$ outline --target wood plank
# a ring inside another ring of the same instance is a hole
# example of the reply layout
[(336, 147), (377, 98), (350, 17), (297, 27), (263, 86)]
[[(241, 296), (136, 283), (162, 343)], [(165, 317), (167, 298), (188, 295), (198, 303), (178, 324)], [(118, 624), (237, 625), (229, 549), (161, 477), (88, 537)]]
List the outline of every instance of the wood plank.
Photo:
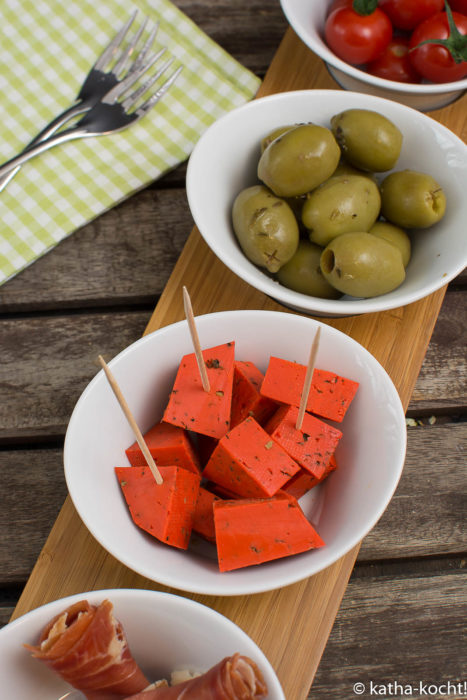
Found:
[[(449, 698), (466, 698), (465, 673), (465, 632), (466, 607), (465, 602), (465, 589), (467, 582), (465, 569), (438, 575), (412, 578), (408, 577), (351, 579), (345, 594), (312, 688), (309, 698), (313, 700), (329, 700), (331, 688), (333, 700), (347, 700), (354, 697), (353, 684), (358, 682), (365, 683), (366, 690), (362, 697), (370, 698), (370, 680), (379, 685), (397, 681), (402, 686), (414, 684), (413, 698), (427, 697), (419, 689), (419, 683), (463, 682), (462, 692), (450, 692)], [(382, 690), (380, 697), (402, 697), (401, 691), (396, 693)], [(432, 693), (432, 697), (440, 698), (446, 695)]]
[(453, 404), (457, 405), (458, 412), (465, 411), (467, 404), (467, 356), (465, 350), (467, 346), (467, 317), (465, 303), (466, 292), (454, 292), (446, 295), (445, 302), (437, 323), (409, 405), (410, 414), (426, 415), (432, 413), (451, 413)]
[(51, 253), (47, 254), (0, 288), (0, 308), (2, 313), (38, 310), (86, 308), (90, 306), (146, 303), (154, 306), (168, 279), (193, 224), (184, 189), (142, 191), (76, 232), (58, 245)]
[(467, 510), (467, 475), (463, 455), (467, 454), (467, 432), (465, 423), (451, 424), (444, 425), (428, 425), (409, 428), (407, 456), (402, 477), (392, 501), (376, 526), (363, 541), (359, 555), (359, 561), (429, 556), (467, 551), (467, 532), (465, 528), (465, 514)]
[[(103, 354), (110, 359), (141, 335), (149, 317), (148, 312), (117, 313), (109, 314), (100, 313), (81, 315), (13, 318), (0, 321), (2, 341), (2, 362), (0, 366), (0, 382), (3, 390), (0, 405), (0, 440), (12, 442), (30, 440), (63, 438), (73, 407), (89, 381), (100, 368), (97, 361), (98, 354)], [(37, 338), (41, 338), (41, 343), (37, 344)]]
[[(467, 446), (465, 424), (448, 424), (440, 425), (436, 424), (408, 429), (407, 457), (402, 479), (390, 505), (375, 528), (363, 541), (358, 558), (359, 562), (387, 559), (405, 559), (416, 556), (432, 556), (465, 551), (467, 547), (467, 538), (464, 526), (464, 515), (466, 511), (467, 478), (462, 461), (453, 460), (452, 456), (466, 450)], [(0, 584), (24, 584), (28, 577), (53, 525), (67, 494), (63, 470), (62, 448), (49, 448), (0, 451), (0, 469), (4, 483), (10, 485), (0, 495)], [(436, 523), (436, 528), (426, 524)]]
[[(96, 359), (100, 352), (109, 358), (140, 337), (151, 315), (149, 311), (110, 311), (88, 314), (26, 316), (10, 317), (0, 320), (0, 330), (3, 348), (3, 360), (0, 366), (0, 382), (2, 386), (2, 401), (0, 405), (0, 442), (20, 442), (46, 438), (63, 438), (72, 409), (82, 390), (97, 370)], [(464, 292), (454, 292), (446, 295), (409, 407), (409, 415), (433, 414), (441, 411), (453, 415), (465, 410), (467, 402), (466, 388), (467, 362), (465, 351), (467, 335), (467, 321), (463, 306)], [(31, 334), (40, 333), (41, 345), (31, 341)]]
[[(357, 547), (331, 567), (309, 579), (280, 590), (246, 598), (220, 598), (194, 597), (231, 617), (261, 645), (279, 674), (286, 696), (299, 700), (306, 696), (342, 598), (357, 552)], [(96, 544), (79, 520), (68, 498), (47, 541), (15, 611), (15, 616), (49, 599), (88, 587), (148, 585), (145, 581), (120, 566)], [(407, 406), (445, 293), (444, 289), (423, 300), (404, 308), (385, 313), (328, 321), (334, 326), (348, 333), (368, 347), (387, 369), (400, 393), (403, 404)], [(217, 308), (231, 308), (234, 298), (236, 308), (281, 308), (227, 274), (225, 269), (203, 246), (198, 233), (194, 229), (146, 330), (150, 330), (183, 317), (181, 298), (181, 283), (186, 284), (199, 309), (208, 312)], [(307, 88), (320, 71), (314, 72), (314, 56), (300, 49), (292, 32), (288, 31), (272, 64), (268, 79), (263, 86), (263, 93), (300, 87), (308, 76)], [(453, 112), (452, 119), (462, 129), (463, 119)], [(69, 558), (70, 542), (74, 542), (74, 558)]]

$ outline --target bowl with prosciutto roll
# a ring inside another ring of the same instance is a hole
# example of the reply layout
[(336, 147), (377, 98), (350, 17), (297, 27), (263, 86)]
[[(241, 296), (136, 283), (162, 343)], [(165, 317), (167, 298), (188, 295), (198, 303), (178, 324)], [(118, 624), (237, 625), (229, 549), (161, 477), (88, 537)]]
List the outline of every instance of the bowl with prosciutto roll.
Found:
[[(180, 590), (209, 595), (244, 595), (279, 588), (311, 576), (332, 564), (361, 541), (383, 513), (398, 483), (405, 457), (406, 437), (405, 417), (397, 391), (384, 369), (362, 345), (343, 333), (317, 320), (287, 313), (245, 310), (209, 314), (195, 318), (202, 353), (198, 364), (186, 320), (148, 334), (107, 363), (145, 442), (141, 448), (103, 371), (99, 372), (85, 389), (72, 414), (66, 436), (64, 454), (65, 474), (69, 492), (81, 519), (101, 545), (124, 565), (149, 579)], [(316, 350), (311, 378), (308, 368), (312, 347)], [(204, 387), (200, 366), (208, 379)], [(148, 465), (145, 448), (155, 466)]]
[(248, 700), (286, 700), (280, 684), (271, 665), (255, 643), (238, 627), (224, 616), (201, 604), (173, 594), (137, 589), (112, 589), (78, 594), (52, 602), (28, 613), (0, 630), (0, 672), (3, 696), (20, 700), (62, 700), (177, 700), (182, 697), (186, 700), (226, 698)]

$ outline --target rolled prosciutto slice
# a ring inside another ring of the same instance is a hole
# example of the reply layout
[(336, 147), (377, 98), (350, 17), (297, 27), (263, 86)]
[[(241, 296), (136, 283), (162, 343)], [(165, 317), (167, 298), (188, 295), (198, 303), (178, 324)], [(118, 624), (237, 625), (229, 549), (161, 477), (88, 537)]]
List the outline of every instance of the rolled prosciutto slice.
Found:
[(133, 695), (126, 700), (259, 700), (267, 697), (267, 687), (263, 677), (257, 665), (250, 659), (239, 654), (224, 659), (204, 674), (189, 680), (170, 687), (161, 687)]
[(114, 617), (112, 603), (106, 599), (99, 606), (91, 605), (85, 600), (72, 605), (49, 622), (42, 632), (37, 646), (25, 645), (35, 658), (39, 659), (56, 672), (66, 681), (85, 695), (88, 700), (118, 700), (139, 692), (148, 686), (149, 682), (132, 657), (122, 626)]

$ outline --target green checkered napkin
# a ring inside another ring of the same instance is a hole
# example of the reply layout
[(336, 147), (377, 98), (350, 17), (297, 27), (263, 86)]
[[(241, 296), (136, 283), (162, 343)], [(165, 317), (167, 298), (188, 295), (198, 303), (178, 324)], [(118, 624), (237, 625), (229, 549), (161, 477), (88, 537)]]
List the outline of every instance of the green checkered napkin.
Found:
[(253, 97), (260, 81), (224, 51), (168, 0), (104, 0), (79, 0), (69, 3), (58, 0), (1, 0), (0, 10), (0, 161), (4, 162), (15, 155), (54, 117), (73, 102), (86, 75), (98, 56), (135, 8), (139, 8), (135, 28), (147, 14), (152, 22), (160, 22), (154, 50), (166, 46), (167, 52), (160, 60), (161, 65), (170, 55), (176, 59), (168, 73), (181, 63), (185, 67), (176, 82), (160, 103), (142, 120), (120, 133), (74, 141), (56, 147), (25, 164), (0, 195), (0, 284), (49, 250), (65, 237), (187, 158), (200, 136), (214, 120)]

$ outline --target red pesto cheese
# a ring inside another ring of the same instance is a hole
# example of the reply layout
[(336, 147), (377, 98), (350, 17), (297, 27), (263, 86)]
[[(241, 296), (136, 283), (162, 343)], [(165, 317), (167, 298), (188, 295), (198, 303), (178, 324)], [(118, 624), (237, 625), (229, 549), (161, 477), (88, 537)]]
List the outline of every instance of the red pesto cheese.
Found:
[(251, 415), (261, 426), (272, 415), (277, 407), (277, 403), (259, 394), (264, 375), (252, 362), (246, 361), (235, 361), (232, 401), (231, 418), (231, 429)]
[(228, 343), (208, 349), (202, 351), (211, 390), (207, 393), (203, 388), (196, 358), (194, 353), (186, 355), (182, 358), (163, 418), (165, 422), (199, 433), (219, 439), (229, 430), (233, 383), (235, 342)]
[[(161, 422), (153, 426), (149, 431), (144, 434), (144, 438), (149, 450), (157, 465), (162, 466), (175, 465), (189, 470), (196, 474), (200, 474), (200, 467), (198, 458), (194, 450), (186, 431), (182, 428)], [(146, 466), (146, 460), (137, 442), (135, 442), (125, 451), (129, 461), (132, 466)]]
[(178, 466), (160, 466), (159, 470), (164, 482), (158, 485), (149, 467), (116, 467), (115, 472), (132, 517), (135, 524), (162, 542), (181, 549), (187, 549), (191, 535), (193, 519), (197, 502), (200, 483), (200, 476)]
[[(341, 422), (359, 386), (358, 382), (342, 377), (330, 371), (315, 369), (313, 373), (312, 382), (307, 403), (306, 410), (320, 416), (337, 422)], [(306, 373), (306, 366), (290, 361), (271, 356), (261, 388), (261, 393), (266, 397), (284, 404), (299, 406)]]
[(214, 524), (213, 503), (220, 498), (210, 491), (203, 487), (200, 487), (195, 511), (193, 521), (193, 531), (200, 535), (209, 542), (215, 542), (215, 529)]
[(213, 452), (203, 472), (203, 477), (240, 496), (247, 498), (272, 496), (289, 480), (291, 476), (299, 471), (300, 467), (271, 437), (253, 418), (249, 417), (233, 429), (222, 438)]
[(267, 423), (265, 429), (278, 444), (304, 469), (318, 479), (322, 477), (342, 435), (341, 431), (329, 425), (323, 421), (305, 412), (301, 429), (297, 431), (296, 426), (298, 410), (295, 406), (281, 406)]
[(324, 542), (307, 519), (296, 500), (290, 495), (281, 491), (270, 499), (243, 499), (231, 501), (217, 500), (213, 506), (219, 569), (223, 572), (258, 564), (306, 551), (323, 546)]
[(306, 493), (320, 483), (322, 483), (329, 474), (337, 468), (337, 463), (335, 458), (333, 455), (322, 477), (318, 479), (309, 472), (303, 469), (291, 478), (282, 488), (282, 490), (293, 496), (298, 500)]

